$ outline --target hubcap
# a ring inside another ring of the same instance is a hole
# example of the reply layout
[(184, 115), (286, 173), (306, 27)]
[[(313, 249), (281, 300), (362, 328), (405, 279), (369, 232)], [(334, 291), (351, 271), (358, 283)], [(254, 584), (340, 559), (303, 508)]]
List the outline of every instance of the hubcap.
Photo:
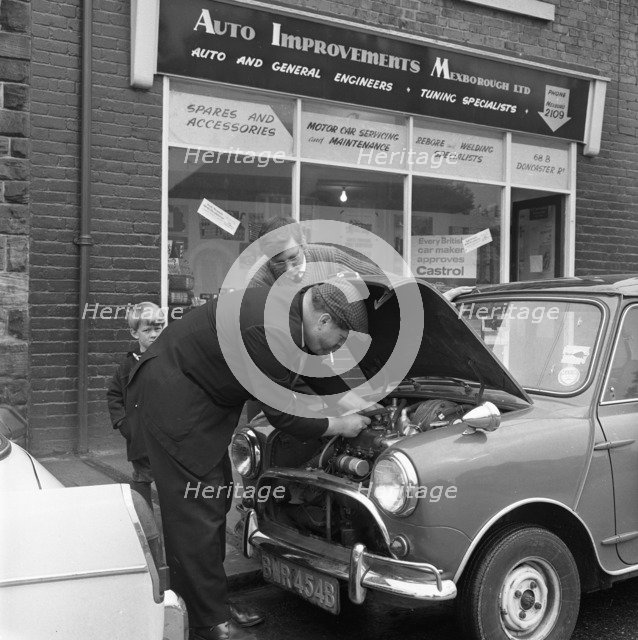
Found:
[(545, 560), (537, 557), (529, 557), (516, 564), (506, 575), (499, 594), (499, 606), (501, 614), (501, 624), (508, 637), (514, 640), (542, 640), (547, 637), (553, 628), (559, 615), (561, 603), (560, 583), (556, 569)]

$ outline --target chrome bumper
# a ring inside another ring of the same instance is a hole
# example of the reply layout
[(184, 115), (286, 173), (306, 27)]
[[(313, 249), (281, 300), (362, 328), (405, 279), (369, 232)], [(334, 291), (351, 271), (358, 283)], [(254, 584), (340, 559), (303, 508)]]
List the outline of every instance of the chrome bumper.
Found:
[(259, 530), (256, 512), (251, 509), (244, 520), (243, 541), (244, 554), (248, 557), (253, 557), (255, 548), (307, 569), (329, 575), (347, 583), (350, 600), (357, 604), (364, 603), (368, 589), (424, 601), (439, 602), (455, 598), (457, 593), (456, 584), (451, 580), (442, 580), (440, 571), (431, 564), (410, 562), (374, 554), (367, 551), (364, 545), (356, 544), (351, 551), (349, 563), (321, 555), (276, 539)]

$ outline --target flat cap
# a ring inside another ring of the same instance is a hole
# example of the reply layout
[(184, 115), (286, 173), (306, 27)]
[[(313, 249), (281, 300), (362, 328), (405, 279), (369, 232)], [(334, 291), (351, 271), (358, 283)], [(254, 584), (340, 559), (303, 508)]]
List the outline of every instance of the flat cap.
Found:
[(321, 284), (315, 285), (314, 289), (328, 312), (335, 318), (339, 320), (350, 330), (364, 333), (368, 333), (368, 319), (366, 307), (356, 287), (346, 279), (341, 277), (336, 277)]

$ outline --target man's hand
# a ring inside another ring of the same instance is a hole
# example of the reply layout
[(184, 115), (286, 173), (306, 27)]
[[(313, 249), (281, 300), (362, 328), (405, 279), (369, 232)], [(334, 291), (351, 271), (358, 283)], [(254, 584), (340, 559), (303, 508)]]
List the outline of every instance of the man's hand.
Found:
[(328, 428), (324, 433), (325, 436), (329, 436), (340, 435), (344, 437), (351, 438), (356, 436), (370, 423), (371, 419), (365, 416), (362, 416), (358, 414), (352, 414), (346, 416), (334, 418), (329, 418), (329, 424)]

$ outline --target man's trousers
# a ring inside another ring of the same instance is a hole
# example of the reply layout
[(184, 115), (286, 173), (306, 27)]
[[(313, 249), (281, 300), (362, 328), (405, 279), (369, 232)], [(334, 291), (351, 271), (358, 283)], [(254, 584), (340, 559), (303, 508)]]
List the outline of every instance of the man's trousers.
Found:
[(187, 606), (190, 627), (211, 627), (230, 619), (227, 601), (227, 581), (224, 569), (226, 516), (232, 502), (232, 473), (228, 454), (209, 472), (199, 478), (166, 452), (149, 430), (145, 428), (146, 443), (159, 498), (167, 561), (170, 571), (171, 588), (183, 598)]

